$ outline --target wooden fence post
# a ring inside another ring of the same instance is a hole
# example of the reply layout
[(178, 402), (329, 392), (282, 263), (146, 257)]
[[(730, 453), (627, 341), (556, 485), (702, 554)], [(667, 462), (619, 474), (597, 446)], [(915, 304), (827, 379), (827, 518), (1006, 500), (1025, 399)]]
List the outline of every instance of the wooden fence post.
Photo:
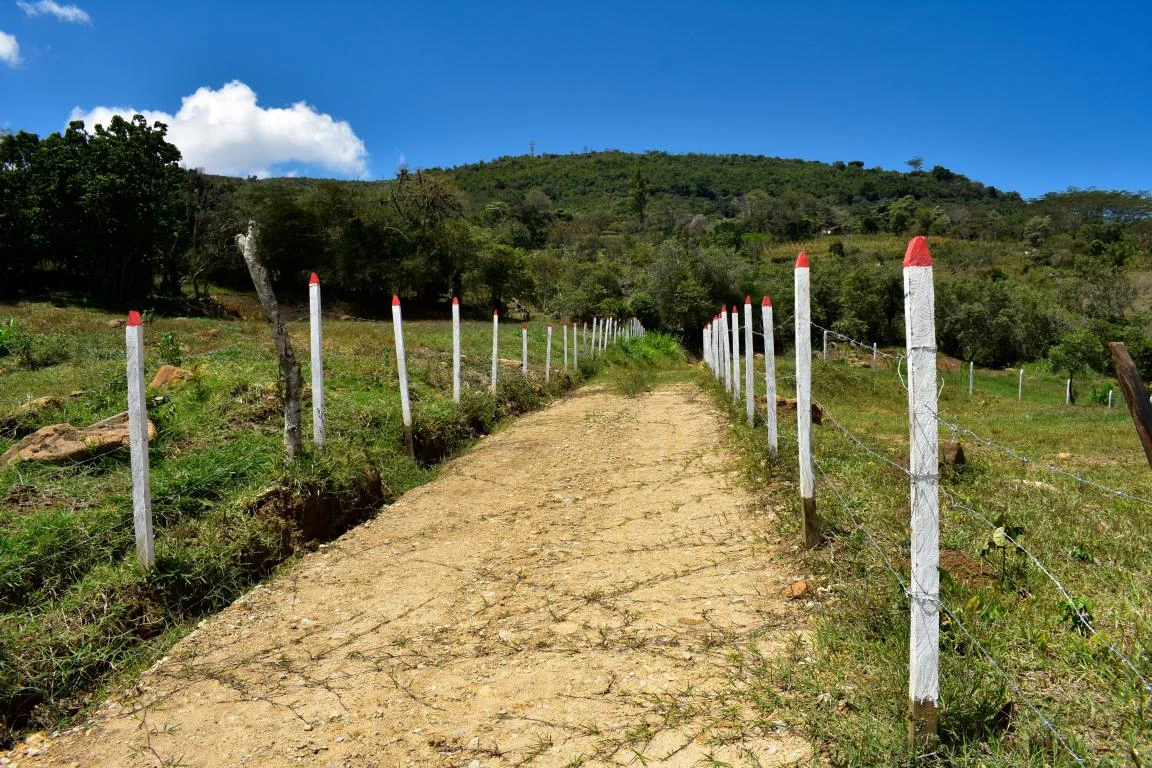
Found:
[(818, 546), (820, 539), (815, 497), (814, 458), (812, 443), (811, 379), (811, 362), (812, 358), (809, 262), (805, 252), (801, 250), (795, 263), (794, 276), (795, 306), (795, 341), (798, 455), (802, 512), (801, 517), (803, 545), (810, 549)]
[(770, 453), (772, 461), (776, 460), (778, 453), (778, 441), (774, 337), (774, 326), (773, 309), (770, 297), (765, 295), (762, 300), (762, 322), (764, 335), (765, 353), (766, 407), (766, 418)]
[(741, 373), (740, 350), (739, 323), (739, 312), (735, 304), (731, 310), (731, 350), (733, 385), (732, 393), (734, 402), (738, 402), (740, 397), (741, 389)]
[(526, 380), (528, 376), (528, 327), (526, 323), (522, 323), (522, 375)]
[(493, 333), (491, 363), (490, 387), (492, 392), (495, 393), (497, 388), (498, 364), (499, 320), (498, 309), (494, 309), (493, 314)]
[(933, 271), (931, 256), (924, 238), (919, 235), (909, 243), (903, 263), (908, 379), (910, 452), (911, 556), (909, 595), (911, 616), (909, 698), (909, 738), (911, 746), (918, 751), (930, 751), (936, 743), (939, 693), (939, 494), (938, 439)]
[(746, 419), (749, 426), (753, 426), (755, 413), (754, 402), (754, 354), (751, 295), (746, 296), (744, 308), (745, 375), (745, 391)]
[(1136, 429), (1150, 466), (1152, 468), (1152, 404), (1140, 375), (1123, 342), (1110, 342), (1108, 346), (1112, 359), (1114, 368)]
[(313, 272), (310, 277), (309, 286), (310, 310), (311, 376), (312, 386), (312, 402), (314, 442), (318, 450), (322, 451), (326, 440), (326, 425), (324, 387), (324, 376), (322, 358), (322, 330), (320, 282), (317, 274)]
[(460, 309), (458, 297), (453, 297), (452, 306), (453, 360), (453, 398), (455, 403), (459, 404), (461, 399), (461, 340), (460, 317)]
[(129, 311), (126, 323), (126, 348), (128, 395), (128, 421), (132, 483), (133, 514), (136, 549), (139, 563), (144, 570), (152, 569), (155, 559), (152, 520), (152, 508), (150, 492), (148, 422), (145, 395), (144, 372), (144, 350), (141, 315), (136, 311)]
[(392, 314), (402, 412), (404, 446), (409, 457), (414, 459), (414, 446), (409, 392), (400, 301), (397, 295), (392, 296)]
[(299, 363), (295, 355), (290, 339), (283, 322), (267, 271), (259, 255), (257, 247), (258, 226), (255, 221), (249, 221), (247, 234), (236, 234), (236, 240), (251, 277), (263, 311), (273, 329), (273, 339), (279, 362), (279, 369), (284, 385), (284, 439), (286, 454), (290, 460), (294, 460), (300, 452), (302, 443), (301, 430), (301, 405), (303, 382)]

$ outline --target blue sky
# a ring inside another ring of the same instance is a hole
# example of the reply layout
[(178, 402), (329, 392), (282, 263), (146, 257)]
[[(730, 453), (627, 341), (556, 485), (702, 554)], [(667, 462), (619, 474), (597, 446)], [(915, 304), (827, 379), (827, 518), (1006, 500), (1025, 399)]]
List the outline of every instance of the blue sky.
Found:
[(402, 162), (414, 167), (454, 165), (529, 151), (564, 153), (598, 149), (735, 152), (821, 160), (863, 160), (866, 165), (902, 169), (913, 155), (1029, 197), (1069, 187), (1152, 189), (1152, 3), (896, 2), (582, 2), (578, 3), (478, 2), (173, 2), (0, 0), (0, 128), (45, 133), (62, 129), (72, 115), (107, 119), (108, 108), (133, 108), (173, 122), (171, 136), (192, 163), (220, 172), (390, 178)]

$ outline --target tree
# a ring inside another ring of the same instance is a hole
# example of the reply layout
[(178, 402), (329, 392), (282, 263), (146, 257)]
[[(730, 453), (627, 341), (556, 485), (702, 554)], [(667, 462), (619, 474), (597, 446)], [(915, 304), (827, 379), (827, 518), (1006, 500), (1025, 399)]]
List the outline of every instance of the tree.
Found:
[(906, 161), (906, 164), (913, 173), (919, 172), (922, 168), (923, 164), (923, 158), (920, 156), (915, 156)]
[(645, 215), (648, 199), (648, 193), (647, 182), (643, 175), (639, 164), (637, 164), (634, 169), (631, 180), (629, 195), (629, 209), (639, 220), (642, 226), (645, 221)]
[(1053, 371), (1066, 372), (1069, 379), (1073, 379), (1091, 369), (1100, 367), (1103, 359), (1103, 345), (1089, 328), (1080, 328), (1065, 333), (1060, 342), (1048, 350), (1048, 358)]

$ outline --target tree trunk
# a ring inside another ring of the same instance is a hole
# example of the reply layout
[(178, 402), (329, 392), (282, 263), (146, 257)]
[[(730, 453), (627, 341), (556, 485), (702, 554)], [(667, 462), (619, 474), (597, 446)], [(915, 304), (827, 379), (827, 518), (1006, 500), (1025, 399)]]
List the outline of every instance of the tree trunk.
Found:
[(284, 386), (284, 439), (286, 452), (289, 459), (295, 459), (301, 450), (301, 400), (303, 385), (301, 370), (284, 325), (266, 269), (258, 255), (256, 241), (258, 228), (255, 221), (249, 221), (247, 234), (236, 235), (236, 242), (240, 248), (263, 310), (272, 327), (274, 343), (279, 359), (279, 367)]

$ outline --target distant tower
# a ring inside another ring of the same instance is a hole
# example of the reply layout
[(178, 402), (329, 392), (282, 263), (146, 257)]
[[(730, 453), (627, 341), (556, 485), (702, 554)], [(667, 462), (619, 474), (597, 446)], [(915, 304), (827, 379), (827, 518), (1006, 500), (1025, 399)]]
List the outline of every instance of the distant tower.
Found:
[(535, 156), (535, 141), (531, 139), (530, 144), (530, 156), (533, 157)]

